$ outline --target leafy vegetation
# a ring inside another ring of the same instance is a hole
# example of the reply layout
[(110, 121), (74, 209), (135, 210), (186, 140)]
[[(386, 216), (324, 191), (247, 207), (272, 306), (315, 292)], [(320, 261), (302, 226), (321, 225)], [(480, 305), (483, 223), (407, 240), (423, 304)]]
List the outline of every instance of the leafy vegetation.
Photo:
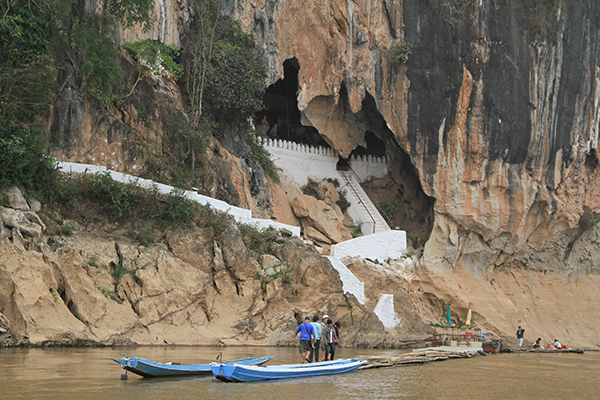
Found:
[(252, 252), (258, 255), (263, 254), (273, 254), (273, 245), (277, 233), (273, 227), (269, 227), (262, 229), (256, 227), (252, 225), (247, 225), (245, 224), (240, 226), (240, 230), (245, 244)]
[(149, 69), (153, 73), (157, 74), (165, 70), (174, 77), (180, 76), (183, 71), (182, 66), (174, 60), (180, 55), (180, 51), (178, 47), (174, 45), (165, 45), (153, 40), (141, 40), (131, 43), (126, 43), (123, 48), (131, 51), (134, 57), (142, 67)]
[(270, 153), (266, 150), (262, 144), (254, 134), (249, 134), (247, 137), (248, 143), (252, 151), (253, 157), (261, 166), (266, 175), (270, 177), (275, 182), (280, 182), (280, 178), (276, 167), (271, 157)]
[(122, 257), (119, 257), (118, 263), (111, 262), (110, 265), (111, 269), (109, 274), (115, 279), (118, 283), (123, 275), (128, 274), (135, 278), (135, 268), (133, 269), (129, 268), (126, 266)]
[(105, 3), (105, 11), (100, 14), (90, 14), (83, 8), (83, 4), (73, 0), (51, 0), (36, 2), (25, 0), (8, 0), (0, 3), (0, 44), (2, 51), (0, 59), (0, 158), (0, 186), (21, 185), (34, 192), (53, 181), (54, 162), (44, 154), (47, 147), (42, 128), (39, 123), (47, 111), (57, 84), (58, 70), (66, 77), (72, 77), (74, 84), (90, 97), (103, 101), (113, 99), (112, 88), (122, 75), (114, 60), (117, 51), (113, 45), (113, 21), (117, 20), (129, 27), (136, 23), (150, 24), (149, 12), (154, 3), (150, 0), (110, 0)]
[(281, 278), (283, 283), (286, 284), (291, 284), (292, 282), (291, 278), (290, 273), (293, 269), (289, 269), (285, 270), (281, 269), (271, 275), (267, 275), (271, 278), (276, 279)]
[[(318, 182), (311, 179), (310, 178), (306, 185), (302, 186), (301, 190), (303, 194), (311, 196), (319, 200), (324, 200), (323, 196), (321, 192), (322, 181)], [(347, 199), (347, 191), (344, 189), (338, 189), (339, 200), (335, 202), (340, 208), (344, 212), (351, 205)], [(335, 188), (339, 188), (339, 181), (334, 178), (327, 178), (324, 180), (334, 185)]]
[[(219, 122), (226, 119), (229, 123), (247, 124), (248, 119), (262, 106), (262, 98), (265, 88), (266, 70), (263, 59), (255, 52), (254, 36), (243, 33), (239, 23), (225, 16), (220, 12), (218, 0), (195, 0), (193, 6), (196, 18), (192, 24), (186, 46), (183, 52), (182, 57), (185, 68), (184, 73), (191, 126), (191, 131), (195, 133), (206, 132), (202, 127), (212, 121)], [(189, 141), (191, 170), (195, 169), (197, 145), (193, 139), (196, 135), (191, 135)], [(261, 156), (260, 151), (254, 154)]]
[(362, 227), (363, 223), (361, 222), (359, 222), (351, 233), (352, 237), (354, 238), (358, 237), (362, 235)]
[(301, 187), (301, 189), (302, 193), (306, 195), (312, 196), (318, 200), (323, 200), (323, 197), (321, 196), (320, 189), (320, 183), (309, 178), (308, 183)]
[(403, 64), (407, 62), (409, 56), (412, 52), (413, 45), (410, 43), (402, 43), (398, 42), (393, 45), (391, 52), (391, 59), (394, 64)]
[[(44, 192), (46, 203), (59, 210), (71, 219), (78, 219), (82, 223), (96, 224), (102, 222), (104, 217), (113, 222), (124, 222), (133, 221), (130, 226), (130, 236), (142, 244), (147, 245), (154, 242), (153, 223), (159, 228), (165, 228), (171, 226), (185, 226), (191, 224), (202, 209), (198, 204), (186, 198), (182, 190), (175, 189), (168, 195), (159, 193), (156, 187), (148, 190), (129, 184), (123, 184), (113, 180), (108, 173), (67, 177), (58, 181), (49, 191)], [(62, 231), (65, 235), (72, 233), (73, 228), (63, 224)]]
[(385, 219), (388, 225), (393, 226), (396, 214), (399, 208), (398, 200), (394, 197), (393, 199), (380, 201), (378, 203), (379, 208), (382, 212), (383, 216)]

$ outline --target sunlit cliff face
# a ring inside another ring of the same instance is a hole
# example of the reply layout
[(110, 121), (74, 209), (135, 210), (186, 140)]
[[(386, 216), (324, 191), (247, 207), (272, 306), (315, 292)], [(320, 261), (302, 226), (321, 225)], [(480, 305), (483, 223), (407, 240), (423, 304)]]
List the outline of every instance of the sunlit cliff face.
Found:
[[(491, 254), (508, 253), (529, 265), (538, 262), (528, 255), (527, 248), (543, 249), (549, 247), (560, 266), (571, 265), (561, 249), (574, 237), (585, 206), (598, 213), (596, 168), (583, 168), (597, 144), (598, 118), (598, 31), (592, 24), (600, 12), (595, 4), (567, 5), (540, 10), (535, 21), (514, 4), (493, 5), (487, 2), (426, 4), (415, 0), (402, 1), (315, 2), (311, 1), (229, 2), (228, 11), (241, 20), (246, 30), (253, 31), (270, 68), (271, 82), (281, 78), (283, 61), (294, 58), (299, 66), (297, 100), (303, 124), (315, 127), (328, 144), (345, 157), (364, 142), (365, 132), (375, 124), (365, 117), (365, 103), (369, 98), (384, 122), (381, 131), (388, 128), (398, 147), (387, 146), (387, 153), (402, 151), (409, 155), (425, 193), (435, 199), (435, 243), (460, 254), (460, 240), (468, 233), (479, 234)], [(442, 269), (460, 264), (459, 257), (441, 257), (437, 250), (431, 250), (428, 263)], [(556, 37), (533, 30), (546, 20), (561, 26)], [(510, 260), (489, 258), (480, 268)], [(401, 57), (395, 57), (394, 48), (407, 44)]]

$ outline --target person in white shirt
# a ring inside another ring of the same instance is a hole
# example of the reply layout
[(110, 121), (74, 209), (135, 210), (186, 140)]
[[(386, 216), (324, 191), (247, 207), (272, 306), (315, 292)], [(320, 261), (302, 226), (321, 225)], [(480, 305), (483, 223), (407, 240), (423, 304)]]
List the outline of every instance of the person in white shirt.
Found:
[(554, 345), (556, 349), (561, 349), (562, 347), (561, 343), (556, 339), (555, 338), (555, 342)]

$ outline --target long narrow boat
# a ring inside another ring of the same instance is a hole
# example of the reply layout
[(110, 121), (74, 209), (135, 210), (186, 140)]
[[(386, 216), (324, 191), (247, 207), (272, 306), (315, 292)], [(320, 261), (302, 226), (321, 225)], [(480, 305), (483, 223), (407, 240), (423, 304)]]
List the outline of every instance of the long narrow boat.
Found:
[(292, 378), (296, 378), (345, 373), (353, 371), (368, 361), (357, 359), (341, 359), (338, 360), (314, 363), (284, 365), (268, 366), (264, 367), (258, 366), (250, 366), (232, 363), (228, 364), (215, 363), (211, 364), (211, 369), (216, 379), (226, 382), (238, 382)]
[[(136, 357), (129, 357), (127, 356), (112, 360), (118, 363), (126, 370), (147, 378), (158, 377), (187, 376), (211, 374), (211, 364), (181, 365), (177, 363), (159, 363)], [(225, 362), (225, 365), (233, 364), (246, 365), (262, 365), (274, 357), (272, 356), (266, 356), (262, 357), (254, 357), (241, 359)]]

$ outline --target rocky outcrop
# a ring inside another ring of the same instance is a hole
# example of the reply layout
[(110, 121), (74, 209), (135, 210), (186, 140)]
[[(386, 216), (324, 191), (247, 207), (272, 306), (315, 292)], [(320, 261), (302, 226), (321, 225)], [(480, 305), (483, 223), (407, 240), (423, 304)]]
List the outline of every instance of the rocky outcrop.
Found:
[[(69, 234), (49, 235), (45, 232), (25, 250), (15, 235), (2, 237), (0, 257), (0, 344), (5, 345), (70, 345), (179, 344), (241, 344), (288, 345), (297, 343), (293, 332), (304, 315), (326, 313), (345, 322), (348, 335), (362, 328), (359, 321), (370, 320), (373, 326), (381, 325), (376, 316), (361, 305), (350, 295), (344, 295), (339, 276), (327, 259), (319, 254), (315, 248), (294, 237), (276, 236), (272, 245), (272, 254), (257, 254), (256, 249), (247, 245), (237, 225), (228, 219), (223, 219), (224, 229), (217, 236), (211, 228), (196, 226), (164, 230), (162, 240), (143, 247), (128, 237), (125, 227), (121, 228), (112, 223), (102, 226), (86, 226), (73, 221), (64, 221), (76, 228)], [(389, 335), (379, 326), (377, 335), (385, 338)], [(363, 343), (365, 337), (351, 343)]]
[(334, 208), (323, 201), (308, 195), (303, 195), (295, 198), (292, 203), (295, 215), (299, 218), (302, 224), (304, 236), (309, 239), (320, 245), (326, 244), (327, 245), (335, 244), (352, 238), (350, 232), (344, 227), (342, 217), (338, 214)]
[[(409, 220), (427, 227), (428, 240), (417, 266), (420, 279), (414, 302), (422, 308), (423, 318), (436, 321), (444, 304), (451, 304), (460, 315), (470, 304), (487, 328), (501, 336), (511, 334), (516, 322), (535, 324), (541, 336), (569, 337), (589, 344), (592, 330), (582, 322), (590, 315), (570, 304), (581, 304), (575, 286), (591, 288), (598, 277), (597, 224), (600, 215), (598, 164), (600, 34), (596, 22), (600, 15), (600, 6), (593, 0), (574, 2), (529, 2), (425, 1), (412, 0), (342, 1), (224, 0), (224, 11), (240, 20), (245, 30), (254, 33), (269, 70), (270, 84), (282, 77), (284, 60), (293, 59), (299, 67), (298, 103), (303, 123), (316, 127), (328, 143), (345, 158), (364, 141), (366, 128), (386, 142), (393, 189), (428, 206), (408, 209), (420, 213)], [(171, 119), (186, 112), (175, 82), (143, 81), (133, 100), (118, 110), (98, 110), (81, 99), (67, 81), (58, 95), (52, 125), (53, 155), (65, 160), (103, 163), (130, 172), (142, 164), (141, 160), (164, 156), (163, 145), (175, 130)], [(209, 149), (212, 169), (222, 171), (209, 177), (208, 191), (274, 218), (295, 219), (283, 189), (272, 189), (271, 210), (267, 195), (253, 196), (264, 182), (254, 169), (236, 161), (223, 163), (225, 152), (215, 145)], [(175, 18), (161, 12), (157, 28), (180, 35), (163, 36), (166, 43), (177, 43), (189, 22), (184, 5), (167, 0), (163, 4)], [(531, 313), (537, 308), (553, 315), (571, 314), (568, 324), (549, 317), (546, 322)], [(142, 36), (141, 30), (121, 31), (121, 38)], [(20, 243), (21, 230), (12, 230), (13, 244)], [(241, 263), (234, 268), (240, 275), (252, 267)], [(573, 295), (574, 301), (557, 294), (564, 291)], [(248, 283), (234, 289), (252, 291)], [(260, 185), (248, 185), (253, 175)], [(135, 81), (132, 67), (127, 82)], [(405, 177), (414, 171), (415, 183)], [(154, 29), (151, 37), (163, 39)], [(410, 193), (416, 187), (424, 193)]]

